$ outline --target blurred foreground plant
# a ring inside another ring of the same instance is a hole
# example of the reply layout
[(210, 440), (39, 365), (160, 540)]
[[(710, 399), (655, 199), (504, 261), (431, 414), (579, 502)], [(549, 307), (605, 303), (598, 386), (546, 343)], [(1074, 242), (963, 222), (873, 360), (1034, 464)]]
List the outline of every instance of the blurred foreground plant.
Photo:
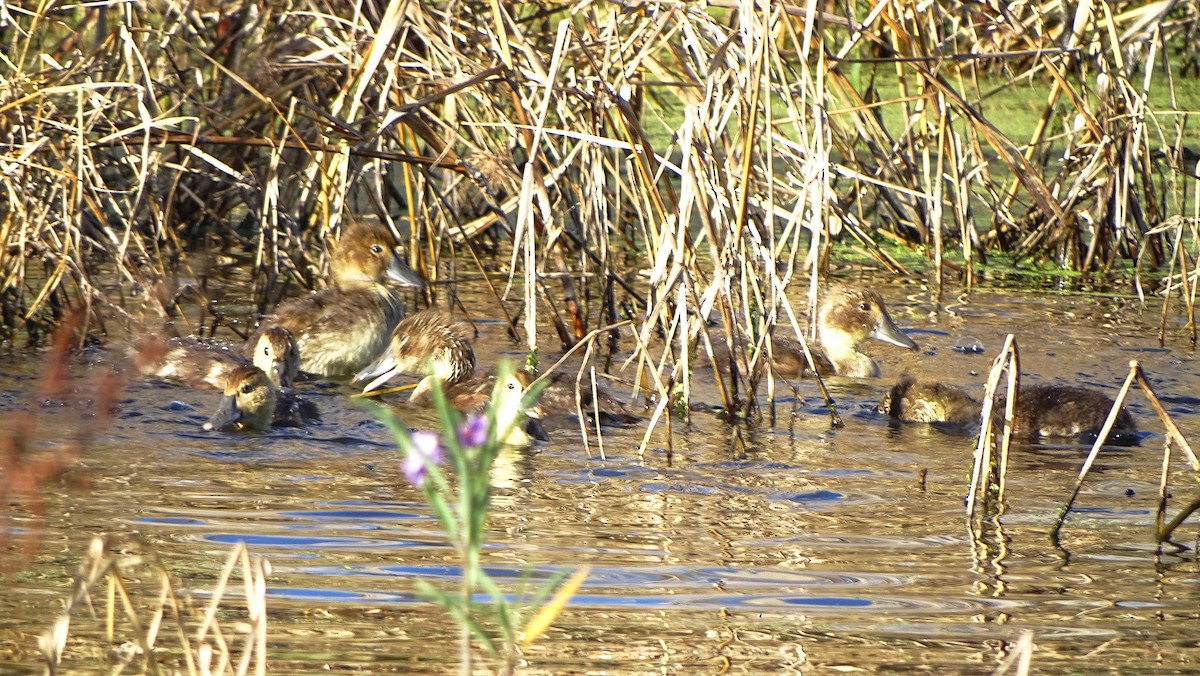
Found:
[[(506, 384), (511, 381), (512, 366), (506, 363), (501, 366), (485, 412), (464, 417), (452, 407), (441, 388), (435, 386), (433, 398), (442, 432), (409, 431), (387, 407), (373, 405), (375, 413), (392, 432), (403, 455), (402, 470), (408, 482), (421, 489), (462, 562), (460, 591), (456, 594), (442, 591), (422, 580), (417, 580), (418, 593), (445, 609), (460, 626), (460, 673), (472, 673), (472, 638), (501, 664), (501, 673), (512, 673), (521, 647), (529, 645), (548, 627), (586, 577), (587, 568), (580, 569), (550, 598), (551, 592), (568, 576), (564, 570), (551, 578), (524, 603), (513, 604), (481, 566), (480, 556), (490, 505), (492, 489), (490, 474), (493, 464), (504, 447), (503, 441), (514, 426), (525, 424), (526, 411), (536, 403), (543, 387), (535, 386), (525, 393), (510, 391)], [(524, 609), (541, 607), (523, 628), (519, 628)], [(474, 597), (477, 590), (486, 593), (491, 603), (477, 603)], [(488, 632), (488, 623), (499, 631), (499, 642)], [(448, 459), (449, 473), (440, 465)]]

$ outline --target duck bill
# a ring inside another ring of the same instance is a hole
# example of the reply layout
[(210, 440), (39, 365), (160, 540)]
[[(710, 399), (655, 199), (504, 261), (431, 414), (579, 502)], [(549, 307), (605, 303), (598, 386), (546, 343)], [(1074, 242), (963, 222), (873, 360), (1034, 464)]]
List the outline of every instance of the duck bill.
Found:
[(363, 388), (363, 393), (374, 391), (387, 382), (398, 373), (397, 365), (390, 354), (386, 354), (378, 360), (365, 368), (354, 377), (354, 382), (360, 382), (370, 379), (369, 383)]
[(202, 426), (206, 430), (229, 431), (238, 429), (242, 418), (241, 412), (238, 407), (235, 396), (224, 396), (216, 413)]
[(397, 256), (394, 255), (387, 271), (387, 277), (392, 280), (404, 286), (417, 288), (419, 289), (424, 288), (425, 282), (421, 277)]
[(885, 313), (880, 317), (872, 336), (875, 338), (884, 342), (912, 350), (918, 349), (918, 344), (902, 332), (892, 321), (889, 315)]

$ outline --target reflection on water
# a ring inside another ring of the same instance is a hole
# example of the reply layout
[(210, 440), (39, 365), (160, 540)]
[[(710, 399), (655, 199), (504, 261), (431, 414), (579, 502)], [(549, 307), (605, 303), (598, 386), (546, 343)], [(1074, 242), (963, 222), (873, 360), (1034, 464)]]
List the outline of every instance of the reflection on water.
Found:
[[(801, 385), (802, 402), (781, 404), (776, 426), (744, 429), (742, 453), (729, 427), (710, 413), (696, 411), (690, 424), (675, 423), (669, 465), (664, 432), (655, 433), (642, 463), (636, 454), (644, 429), (607, 429), (602, 461), (593, 438), (589, 456), (574, 420), (550, 421), (552, 441), (503, 455), (494, 472), (495, 510), (484, 558), (489, 572), (514, 599), (562, 571), (590, 564), (591, 574), (555, 626), (526, 653), (532, 670), (545, 673), (677, 671), (690, 668), (772, 672), (791, 667), (988, 672), (1024, 629), (1034, 631), (1038, 671), (1158, 668), (1186, 669), (1200, 658), (1186, 623), (1200, 608), (1200, 573), (1192, 551), (1155, 558), (1152, 537), (1162, 434), (1140, 397), (1130, 407), (1148, 436), (1141, 447), (1104, 452), (1064, 533), (1068, 557), (1051, 547), (1046, 533), (1072, 484), (1085, 450), (1063, 445), (1021, 449), (1013, 460), (1004, 530), (974, 544), (962, 517), (973, 440), (922, 426), (890, 426), (871, 412), (881, 393), (904, 371), (978, 388), (1006, 332), (1017, 333), (1029, 382), (1061, 380), (1116, 390), (1132, 357), (1140, 359), (1184, 434), (1197, 439), (1195, 356), (1152, 345), (1158, 311), (1125, 308), (1119, 322), (1091, 298), (980, 295), (934, 314), (923, 295), (885, 288), (896, 321), (922, 343), (914, 355), (871, 344), (886, 376), (882, 380), (829, 382), (848, 427), (832, 432), (813, 387)], [(415, 596), (414, 579), (453, 589), (458, 574), (453, 553), (418, 493), (403, 482), (387, 431), (339, 388), (309, 388), (325, 419), (321, 425), (254, 435), (206, 433), (199, 428), (216, 404), (215, 394), (135, 382), (115, 422), (83, 456), (90, 491), (51, 490), (42, 552), (0, 597), (0, 645), (13, 662), (35, 670), (35, 634), (48, 625), (69, 587), (69, 577), (91, 533), (137, 531), (156, 548), (185, 589), (202, 601), (232, 542), (244, 542), (274, 563), (269, 593), (272, 669), (304, 673), (326, 667), (442, 673), (455, 664), (454, 627), (444, 614)], [(21, 407), (33, 374), (28, 358), (0, 363), (0, 410)], [(484, 354), (519, 355), (496, 325), (484, 324)], [(432, 415), (400, 405), (399, 411), (412, 426), (432, 426)], [(700, 401), (717, 401), (699, 372)], [(1175, 486), (1191, 486), (1182, 464), (1175, 469)], [(94, 667), (94, 657), (77, 657), (76, 668)], [(46, 408), (46, 420), (67, 413)]]

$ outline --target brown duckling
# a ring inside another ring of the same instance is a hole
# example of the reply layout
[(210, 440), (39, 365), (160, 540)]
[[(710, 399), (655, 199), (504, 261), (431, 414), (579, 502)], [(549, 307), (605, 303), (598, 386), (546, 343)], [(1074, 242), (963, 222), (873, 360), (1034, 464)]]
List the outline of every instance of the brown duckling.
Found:
[[(822, 376), (834, 375), (859, 378), (880, 376), (878, 363), (859, 350), (860, 345), (871, 338), (912, 350), (919, 346), (895, 325), (880, 295), (868, 289), (854, 286), (835, 286), (827, 291), (818, 310), (817, 332), (818, 344), (809, 346), (815, 363), (815, 370)], [(780, 375), (791, 378), (802, 376), (813, 371), (798, 341), (784, 337), (776, 337), (773, 341), (773, 368)]]
[[(881, 374), (878, 364), (859, 349), (861, 344), (872, 338), (912, 350), (918, 348), (917, 344), (900, 330), (892, 320), (879, 293), (861, 287), (839, 285), (829, 289), (823, 298), (818, 310), (817, 323), (817, 343), (808, 345), (816, 364), (815, 371), (822, 376), (841, 376), (858, 378), (877, 377)], [(799, 341), (782, 335), (777, 331), (772, 342), (772, 368), (777, 375), (786, 378), (806, 377), (814, 371), (807, 358)], [(727, 352), (723, 347), (718, 353), (718, 366), (723, 369), (728, 365)]]
[(238, 431), (264, 431), (270, 425), (276, 403), (277, 391), (265, 374), (258, 367), (248, 366), (240, 366), (231, 373), (223, 389), (223, 398), (216, 414), (203, 426), (205, 430)]
[(385, 225), (357, 222), (348, 227), (332, 251), (330, 261), (333, 283), (331, 287), (285, 303), (278, 307), (273, 315), (264, 320), (263, 327), (281, 326), (292, 332), (299, 348), (301, 370), (322, 377), (338, 378), (351, 376), (362, 369), (383, 350), (392, 331), (404, 315), (403, 302), (393, 290), (384, 284), (385, 279), (391, 279), (403, 285), (420, 288), (424, 283), (402, 260), (396, 251), (397, 242)]
[[(262, 370), (277, 388), (289, 387), (299, 371), (299, 357), (295, 340), (289, 331), (281, 327), (271, 327), (259, 333), (251, 351), (251, 360), (245, 357), (230, 346), (189, 337), (169, 340), (157, 355), (149, 339), (138, 342), (136, 363), (142, 375), (180, 382), (189, 386), (204, 389), (223, 389), (231, 374), (240, 367), (252, 365)], [(140, 358), (151, 354), (149, 359)]]
[(203, 426), (205, 430), (240, 431), (264, 431), (268, 426), (285, 427), (300, 427), (308, 423), (321, 420), (316, 404), (298, 395), (289, 389), (277, 390), (269, 377), (259, 368), (252, 366), (240, 366), (230, 374), (223, 389), (224, 396), (216, 414)]
[[(1074, 438), (1087, 443), (1094, 442), (1115, 401), (1102, 392), (1078, 386), (1054, 384), (1036, 384), (1020, 388), (1014, 412), (1014, 438), (1029, 441), (1045, 438)], [(982, 415), (982, 403), (960, 388), (938, 383), (920, 382), (906, 376), (880, 402), (877, 411), (901, 421), (953, 424), (963, 426), (979, 423)], [(1139, 443), (1136, 424), (1132, 416), (1125, 408), (1120, 408), (1107, 443), (1118, 445), (1135, 445)], [(1001, 415), (1005, 405), (1004, 397), (999, 397), (994, 410)]]
[(411, 395), (414, 400), (426, 396), (435, 380), (453, 383), (468, 379), (475, 370), (475, 357), (472, 345), (475, 330), (468, 322), (441, 310), (427, 309), (413, 313), (400, 322), (393, 331), (387, 347), (376, 360), (356, 375), (355, 381), (371, 380), (364, 388), (364, 393), (375, 390), (398, 374), (425, 374)]

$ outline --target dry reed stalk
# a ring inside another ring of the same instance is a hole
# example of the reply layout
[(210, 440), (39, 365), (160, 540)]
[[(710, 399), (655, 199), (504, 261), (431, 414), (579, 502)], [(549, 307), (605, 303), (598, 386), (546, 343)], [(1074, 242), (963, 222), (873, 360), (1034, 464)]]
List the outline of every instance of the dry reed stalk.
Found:
[(1167, 486), (1167, 469), (1171, 456), (1172, 444), (1177, 444), (1194, 472), (1200, 472), (1200, 462), (1157, 397), (1137, 360), (1131, 360), (1129, 373), (1092, 448), (1082, 466), (1071, 495), (1059, 512), (1058, 518), (1050, 533), (1053, 542), (1058, 545), (1061, 530), (1082, 487), (1083, 483), (1114, 423), (1132, 384), (1137, 383), (1166, 429), (1166, 437), (1164, 446), (1163, 467), (1160, 479), (1160, 497), (1156, 523), (1156, 535), (1160, 543), (1165, 540), (1164, 532), (1169, 535), (1169, 531), (1162, 526), (1166, 508)]
[[(986, 384), (981, 416), (981, 427), (975, 452), (969, 492), (966, 503), (967, 518), (973, 523), (979, 507), (988, 501), (994, 486), (997, 504), (1003, 504), (1007, 465), (1014, 420), (1014, 414), (1020, 375), (1019, 350), (1014, 336), (1009, 334), (993, 364)], [(1001, 375), (1008, 374), (1004, 421), (998, 446), (995, 442), (995, 427), (992, 417), (996, 391), (999, 386)]]
[[(207, 275), (190, 250), (237, 247), (254, 252), (253, 302), (260, 314), (294, 289), (315, 286), (326, 268), (322, 243), (348, 216), (375, 217), (408, 239), (411, 262), (432, 280), (445, 278), (463, 241), (483, 275), (496, 274), (473, 240), (506, 238), (510, 282), (521, 279), (522, 312), (503, 309), (534, 358), (540, 296), (566, 336), (639, 314), (638, 363), (655, 365), (657, 381), (692, 392), (690, 374), (717, 343), (735, 367), (716, 375), (724, 408), (753, 420), (759, 413), (761, 380), (772, 403), (777, 380), (767, 366), (782, 316), (799, 329), (792, 304), (807, 292), (810, 319), (838, 240), (899, 274), (910, 274), (880, 243), (895, 242), (928, 251), (939, 283), (943, 269), (960, 273), (970, 287), (986, 248), (1105, 273), (1125, 258), (1159, 264), (1165, 235), (1144, 225), (1163, 220), (1162, 193), (1180, 202), (1180, 188), (1151, 165), (1152, 68), (1164, 45), (1195, 29), (1196, 18), (1160, 2), (1150, 11), (1129, 1), (1066, 12), (1055, 5), (872, 4), (831, 7), (651, 2), (625, 12), (605, 3), (488, 5), (410, 3), (322, 4), (301, 0), (287, 8), (235, 2), (218, 21), (206, 4), (169, 2), (93, 9), (73, 15), (51, 5), (15, 16), (0, 77), (0, 183), (13, 202), (0, 219), (0, 318), (12, 336), (19, 326), (36, 340), (71, 307), (96, 307), (98, 319), (166, 279)], [(1011, 70), (1003, 87), (1047, 85), (1039, 126), (1021, 145), (998, 129), (983, 75)], [(543, 283), (551, 266), (575, 306), (559, 313)], [(593, 273), (605, 290), (595, 305), (587, 303)], [(986, 227), (975, 219), (973, 203), (994, 212)], [(718, 318), (718, 337), (702, 326)]]
[[(191, 602), (181, 597), (173, 580), (153, 548), (139, 539), (131, 541), (107, 536), (93, 538), (77, 573), (65, 609), (39, 641), (48, 673), (55, 673), (69, 654), (67, 644), (73, 620), (80, 629), (85, 625), (75, 617), (78, 607), (91, 605), (91, 589), (103, 581), (109, 591), (106, 616), (107, 640), (110, 644), (121, 639), (118, 628), (136, 645), (147, 672), (181, 671), (188, 674), (235, 674), (266, 673), (266, 647), (265, 582), (270, 566), (265, 560), (251, 561), (243, 544), (233, 548), (217, 582), (213, 598), (195, 636), (189, 640), (185, 610)], [(222, 605), (224, 592), (239, 563), (245, 586), (246, 609), (251, 623), (236, 666), (233, 651), (215, 614)], [(158, 583), (157, 601), (144, 608), (145, 596), (128, 582), (146, 574), (143, 566)], [(162, 644), (158, 637), (165, 621), (172, 628), (171, 643)], [(182, 669), (162, 663), (165, 658), (174, 654), (182, 655)], [(119, 614), (116, 608), (118, 597), (122, 606)], [(118, 614), (126, 626), (117, 625)]]
[(1035, 648), (1033, 632), (1027, 630), (1022, 632), (1015, 645), (1008, 646), (1009, 650), (1007, 655), (993, 673), (997, 676), (1011, 673), (1017, 676), (1027, 676), (1030, 672), (1032, 661), (1032, 655)]

